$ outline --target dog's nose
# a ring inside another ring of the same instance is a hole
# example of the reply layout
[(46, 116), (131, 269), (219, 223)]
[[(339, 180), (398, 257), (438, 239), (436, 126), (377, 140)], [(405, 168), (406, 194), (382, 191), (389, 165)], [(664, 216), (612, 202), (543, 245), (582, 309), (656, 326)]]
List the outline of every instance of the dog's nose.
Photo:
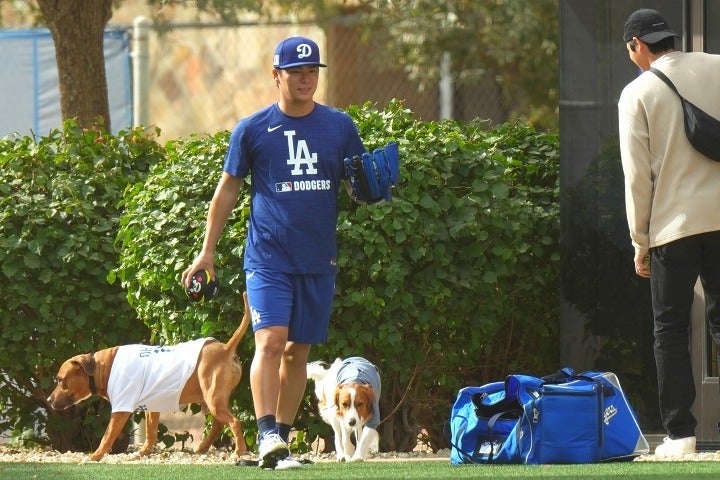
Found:
[(349, 420), (348, 424), (352, 427), (354, 427), (357, 422), (355, 418), (353, 418)]

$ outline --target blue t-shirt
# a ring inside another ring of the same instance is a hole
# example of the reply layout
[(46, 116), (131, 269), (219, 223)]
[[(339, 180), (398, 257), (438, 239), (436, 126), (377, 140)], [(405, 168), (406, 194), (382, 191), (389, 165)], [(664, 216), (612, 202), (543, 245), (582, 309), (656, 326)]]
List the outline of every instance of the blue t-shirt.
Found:
[(287, 117), (275, 103), (240, 121), (231, 134), (224, 167), (225, 172), (237, 177), (251, 176), (251, 211), (245, 250), (244, 265), (246, 269), (265, 268), (296, 274), (321, 274), (335, 272), (337, 267), (337, 252), (336, 235), (339, 189), (344, 176), (343, 159), (366, 152), (353, 120), (344, 112), (316, 103), (312, 113), (302, 117)]

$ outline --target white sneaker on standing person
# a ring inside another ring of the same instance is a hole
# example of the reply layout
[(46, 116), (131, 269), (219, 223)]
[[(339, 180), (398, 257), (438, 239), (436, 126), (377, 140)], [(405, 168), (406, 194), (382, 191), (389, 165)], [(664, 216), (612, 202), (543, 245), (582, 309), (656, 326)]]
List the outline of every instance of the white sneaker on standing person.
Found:
[(618, 103), (620, 147), (625, 180), (626, 208), (631, 239), (635, 250), (634, 268), (637, 275), (650, 280), (654, 323), (654, 350), (657, 372), (660, 415), (667, 437), (654, 453), (659, 458), (678, 457), (696, 452), (696, 422), (691, 410), (696, 394), (690, 355), (690, 320), (695, 285), (699, 276), (704, 291), (708, 331), (716, 343), (720, 343), (720, 209), (716, 208), (720, 200), (720, 164), (699, 153), (689, 142), (685, 133), (683, 112), (680, 99), (658, 76), (648, 70), (653, 67), (665, 74), (687, 99), (716, 118), (720, 118), (720, 95), (713, 94), (720, 88), (720, 56), (697, 52), (687, 53), (675, 50), (675, 40), (678, 36), (657, 10), (642, 9), (630, 14), (624, 26), (624, 39), (629, 57), (643, 72), (623, 89)]

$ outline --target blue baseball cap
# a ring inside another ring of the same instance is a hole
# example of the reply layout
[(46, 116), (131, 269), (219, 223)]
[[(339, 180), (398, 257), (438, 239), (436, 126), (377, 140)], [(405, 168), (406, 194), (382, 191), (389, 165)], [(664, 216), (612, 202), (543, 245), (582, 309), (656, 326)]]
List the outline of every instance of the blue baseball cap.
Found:
[(274, 68), (281, 68), (281, 69), (306, 65), (312, 65), (326, 68), (325, 64), (320, 63), (320, 55), (318, 45), (312, 40), (308, 38), (300, 36), (295, 36), (283, 40), (276, 48), (273, 59), (273, 64)]

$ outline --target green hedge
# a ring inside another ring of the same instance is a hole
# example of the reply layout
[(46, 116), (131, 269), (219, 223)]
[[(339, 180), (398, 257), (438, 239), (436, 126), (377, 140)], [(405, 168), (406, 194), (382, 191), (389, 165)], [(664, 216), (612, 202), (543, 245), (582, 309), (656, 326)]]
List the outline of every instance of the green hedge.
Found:
[[(383, 413), (382, 448), (404, 450), (413, 449), (422, 428), (433, 446), (446, 446), (441, 429), (458, 388), (468, 384), (483, 383), (520, 370), (542, 373), (557, 369), (558, 267), (558, 140), (555, 135), (535, 132), (530, 126), (518, 123), (489, 129), (486, 123), (424, 122), (416, 120), (398, 101), (381, 111), (370, 105), (349, 109), (369, 150), (398, 140), (401, 153), (401, 178), (392, 202), (370, 207), (353, 205), (343, 194), (339, 223), (340, 269), (329, 342), (312, 350), (312, 358), (332, 359), (336, 356), (363, 355), (380, 365), (384, 381), (381, 409)], [(157, 340), (179, 341), (202, 334), (227, 339), (243, 314), (239, 295), (244, 288), (242, 256), (249, 210), (249, 197), (243, 195), (218, 245), (216, 262), (222, 293), (211, 302), (201, 305), (189, 304), (179, 284), (179, 276), (201, 248), (208, 204), (221, 173), (228, 131), (209, 137), (184, 139), (167, 144), (167, 160), (154, 166), (146, 182), (128, 191), (120, 235), (123, 259), (116, 273), (128, 293), (128, 298)], [(296, 425), (313, 436), (329, 433), (314, 414), (314, 403), (308, 394)], [(250, 410), (250, 393), (245, 380), (235, 395), (240, 405)], [(252, 356), (252, 336), (248, 335), (238, 351), (247, 364)]]
[[(436, 449), (448, 445), (441, 431), (459, 387), (496, 380), (518, 371), (545, 374), (558, 368), (559, 257), (558, 166), (558, 137), (521, 123), (490, 127), (487, 123), (419, 122), (399, 101), (381, 110), (369, 104), (349, 109), (369, 150), (396, 139), (401, 150), (401, 179), (392, 202), (369, 207), (353, 204), (343, 193), (339, 223), (340, 269), (329, 342), (312, 350), (312, 360), (362, 354), (380, 367), (383, 379), (381, 449), (411, 450), (420, 434)], [(0, 382), (0, 407), (7, 418), (0, 427), (18, 434), (40, 425), (33, 435), (59, 447), (58, 432), (83, 432), (91, 422), (101, 432), (106, 404), (90, 402), (91, 414), (69, 417), (45, 411), (44, 400), (52, 388), (54, 374), (61, 361), (77, 353), (131, 341), (176, 342), (207, 335), (226, 341), (243, 315), (240, 294), (244, 289), (242, 258), (250, 198), (243, 194), (220, 240), (215, 260), (222, 291), (211, 303), (191, 305), (179, 284), (179, 276), (201, 248), (208, 205), (221, 173), (229, 132), (172, 141), (162, 147), (138, 130), (113, 136), (68, 125), (44, 138), (6, 138), (0, 142), (0, 252), (2, 349), (0, 353), (0, 373), (11, 382)], [(251, 444), (254, 430), (248, 374), (254, 343), (249, 333), (237, 351), (247, 373), (233, 397)], [(319, 420), (310, 388), (295, 424), (302, 432), (299, 448), (331, 431)]]
[(83, 129), (68, 121), (62, 131), (55, 130), (45, 137), (7, 137), (0, 140), (0, 322), (0, 431), (10, 430), (16, 437), (50, 442), (57, 448), (88, 448), (99, 440), (98, 429), (105, 411), (92, 402), (80, 408), (61, 413), (51, 412), (44, 401), (54, 387), (54, 377), (61, 362), (72, 356), (125, 342), (144, 340), (147, 336), (145, 325), (138, 321), (121, 288), (106, 281), (107, 273), (117, 266), (119, 250), (115, 243), (121, 212), (118, 206), (127, 185), (144, 179), (151, 164), (163, 156), (162, 147), (139, 130), (123, 132), (116, 136), (103, 134), (99, 129)]

